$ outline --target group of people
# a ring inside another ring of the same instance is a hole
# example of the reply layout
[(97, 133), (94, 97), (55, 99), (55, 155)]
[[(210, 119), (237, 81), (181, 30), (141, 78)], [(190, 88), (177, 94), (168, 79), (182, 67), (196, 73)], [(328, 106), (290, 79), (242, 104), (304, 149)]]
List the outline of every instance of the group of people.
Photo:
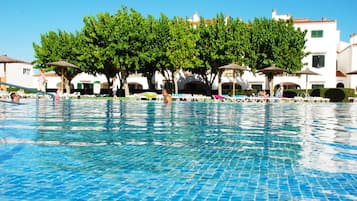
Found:
[[(276, 90), (275, 91), (274, 97), (278, 98), (282, 98), (283, 96), (283, 92), (284, 90), (283, 85), (278, 85)], [(260, 91), (258, 93), (258, 97), (268, 98), (269, 96), (265, 90)]]

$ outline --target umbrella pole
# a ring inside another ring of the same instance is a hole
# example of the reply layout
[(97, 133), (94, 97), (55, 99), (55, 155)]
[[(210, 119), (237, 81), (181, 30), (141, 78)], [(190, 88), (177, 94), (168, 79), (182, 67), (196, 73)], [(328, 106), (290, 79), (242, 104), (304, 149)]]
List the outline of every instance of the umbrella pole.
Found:
[[(4, 80), (2, 80), (2, 82), (6, 82), (6, 63), (2, 63), (4, 64)], [(0, 90), (2, 90), (4, 86), (4, 90), (6, 93), (7, 90), (7, 86), (5, 85), (1, 85), (0, 88)]]
[(63, 94), (64, 90), (64, 69), (62, 66), (61, 71), (61, 75), (62, 79), (61, 77), (62, 81), (62, 88), (61, 86), (62, 90), (61, 88), (61, 94)]
[(306, 83), (305, 96), (306, 98), (308, 95), (308, 76), (306, 73)]
[(222, 95), (222, 88), (221, 79), (222, 73), (220, 70), (218, 73), (218, 81), (219, 79), (218, 84), (218, 95)]
[(235, 70), (233, 70), (233, 88), (232, 86), (233, 90), (232, 96), (234, 97), (235, 95)]
[(270, 97), (274, 97), (273, 81), (273, 75), (269, 74), (267, 74), (268, 85), (269, 89), (269, 95)]

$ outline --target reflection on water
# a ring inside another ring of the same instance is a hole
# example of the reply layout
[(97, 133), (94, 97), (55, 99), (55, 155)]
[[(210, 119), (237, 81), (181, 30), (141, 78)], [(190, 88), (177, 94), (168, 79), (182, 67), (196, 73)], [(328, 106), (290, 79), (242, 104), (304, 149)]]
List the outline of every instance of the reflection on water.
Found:
[[(58, 172), (73, 171), (83, 174), (97, 174), (118, 179), (129, 176), (127, 172), (138, 171), (145, 171), (145, 177), (150, 177), (156, 174), (167, 177), (187, 179), (191, 182), (201, 182), (201, 177), (207, 177), (220, 184), (222, 177), (232, 178), (232, 185), (239, 180), (243, 186), (245, 178), (256, 177), (260, 179), (256, 185), (265, 190), (270, 189), (270, 184), (275, 181), (279, 174), (295, 175), (294, 181), (302, 186), (299, 177), (313, 171), (328, 173), (342, 173), (357, 174), (357, 104), (314, 103), (292, 104), (266, 104), (202, 103), (174, 102), (168, 106), (159, 102), (111, 101), (65, 100), (57, 104), (44, 100), (37, 102), (29, 100), (23, 105), (0, 105), (0, 142), (2, 151), (10, 150), (14, 145), (25, 145), (18, 155), (13, 154), (14, 159), (20, 160), (30, 153), (32, 157), (30, 165), (36, 166)], [(210, 188), (207, 183), (200, 188)], [(285, 192), (280, 192), (282, 197)]]
[(303, 142), (304, 148), (302, 153), (303, 157), (301, 161), (302, 165), (309, 168), (319, 170), (330, 172), (346, 172), (357, 173), (357, 140), (356, 131), (347, 128), (357, 127), (356, 104), (330, 104), (317, 107), (312, 104), (310, 104), (301, 109), (301, 114), (305, 116), (306, 121), (301, 125), (302, 129), (301, 135), (303, 136)]
[[(2, 128), (3, 138), (10, 137), (1, 141), (8, 143), (29, 143), (45, 145), (90, 146), (98, 145), (102, 146), (111, 144), (120, 145), (126, 144), (139, 145), (153, 145), (190, 147), (198, 149), (213, 149), (241, 151), (240, 155), (252, 155), (262, 157), (288, 159), (294, 161), (298, 160), (304, 167), (331, 172), (347, 171), (356, 173), (356, 136), (353, 126), (357, 125), (356, 104), (230, 104), (180, 103), (169, 105), (153, 102), (124, 102), (108, 100), (104, 101), (80, 101), (66, 100), (57, 105), (47, 101), (42, 101), (34, 106), (31, 102), (23, 106), (15, 105), (10, 108), (2, 106)], [(28, 135), (16, 138), (6, 131), (13, 129), (26, 129), (37, 133), (34, 138), (28, 139)], [(25, 114), (17, 113), (21, 106)], [(32, 122), (30, 126), (27, 122)]]
[[(251, 155), (264, 157), (287, 159), (300, 162), (304, 167), (334, 172), (339, 171), (357, 172), (356, 165), (357, 144), (356, 131), (352, 129), (357, 125), (356, 104), (238, 104), (176, 103), (169, 105), (153, 102), (124, 102), (108, 100), (104, 101), (80, 101), (66, 100), (57, 105), (47, 101), (41, 101), (35, 105), (30, 102), (25, 105), (17, 105), (12, 108), (2, 106), (2, 142), (11, 143), (29, 143), (47, 145), (88, 146), (122, 145), (126, 144), (137, 145), (157, 145), (177, 147), (189, 147), (197, 149), (213, 149), (241, 151), (240, 155)], [(29, 136), (13, 136), (7, 130), (26, 129), (38, 134)], [(21, 106), (23, 114), (17, 113)]]

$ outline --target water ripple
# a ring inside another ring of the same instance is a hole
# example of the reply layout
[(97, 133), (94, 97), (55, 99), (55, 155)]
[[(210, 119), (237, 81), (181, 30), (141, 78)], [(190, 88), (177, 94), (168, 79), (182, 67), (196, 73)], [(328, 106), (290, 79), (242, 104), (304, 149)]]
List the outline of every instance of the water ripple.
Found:
[[(68, 100), (62, 101), (58, 104), (45, 100), (38, 101), (24, 100), (25, 104), (19, 105), (0, 105), (0, 148), (3, 154), (0, 154), (0, 166), (2, 170), (2, 183), (9, 183), (8, 189), (16, 189), (11, 185), (12, 179), (17, 182), (31, 178), (36, 181), (58, 182), (57, 178), (65, 178), (72, 182), (69, 187), (62, 183), (63, 188), (86, 185), (87, 195), (100, 194), (102, 186), (93, 183), (93, 179), (104, 185), (109, 195), (135, 199), (137, 195), (150, 199), (147, 195), (164, 196), (167, 191), (187, 198), (198, 197), (206, 194), (214, 197), (214, 192), (220, 193), (229, 192), (230, 197), (245, 195), (242, 191), (257, 196), (265, 193), (264, 198), (270, 197), (267, 193), (279, 195), (282, 200), (322, 199), (339, 193), (341, 197), (353, 197), (353, 189), (357, 189), (355, 182), (357, 168), (357, 104), (316, 103), (288, 104), (264, 104), (208, 103), (174, 102), (170, 105), (152, 101)], [(18, 184), (22, 188), (28, 187), (28, 191), (36, 192), (36, 185), (29, 186)], [(88, 199), (73, 189), (69, 194)], [(308, 189), (314, 188), (322, 196), (317, 196)], [(343, 179), (345, 184), (336, 185), (332, 183)], [(143, 182), (152, 187), (141, 186)], [(46, 170), (48, 175), (41, 175)]]

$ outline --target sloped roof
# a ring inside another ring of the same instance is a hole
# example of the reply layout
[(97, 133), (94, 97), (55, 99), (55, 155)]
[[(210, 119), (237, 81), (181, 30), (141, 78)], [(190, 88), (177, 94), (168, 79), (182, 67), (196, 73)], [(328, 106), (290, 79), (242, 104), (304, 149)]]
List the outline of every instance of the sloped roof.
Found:
[(339, 70), (336, 70), (336, 77), (346, 77), (346, 74)]

